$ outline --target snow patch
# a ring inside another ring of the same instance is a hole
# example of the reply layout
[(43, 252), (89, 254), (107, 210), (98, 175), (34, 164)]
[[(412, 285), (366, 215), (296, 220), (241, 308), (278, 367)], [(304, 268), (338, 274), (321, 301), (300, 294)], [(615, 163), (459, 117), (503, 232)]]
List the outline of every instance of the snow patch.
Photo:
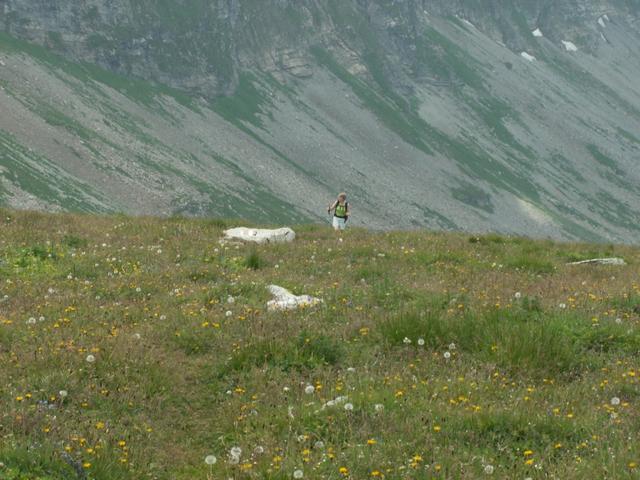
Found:
[(538, 38), (543, 37), (543, 34), (539, 28), (536, 28), (532, 33), (533, 36)]
[(573, 43), (569, 41), (562, 41), (562, 43), (566, 51), (573, 52), (579, 51), (578, 50), (577, 46)]
[(536, 61), (536, 58), (528, 53), (523, 51), (520, 55), (522, 56), (521, 57), (530, 62)]

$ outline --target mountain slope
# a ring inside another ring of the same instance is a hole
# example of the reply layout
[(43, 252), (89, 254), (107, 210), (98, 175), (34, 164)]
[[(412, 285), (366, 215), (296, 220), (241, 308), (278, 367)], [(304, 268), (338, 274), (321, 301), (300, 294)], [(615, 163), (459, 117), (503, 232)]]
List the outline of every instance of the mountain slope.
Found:
[[(640, 85), (638, 2), (607, 1), (517, 2), (505, 7), (495, 2), (306, 1), (302, 2), (141, 2), (99, 2), (76, 9), (71, 2), (61, 2), (54, 8), (37, 1), (4, 1), (0, 21), (8, 33), (0, 36), (0, 128), (1, 194), (4, 204), (23, 207), (81, 209), (152, 214), (186, 214), (235, 216), (274, 222), (320, 220), (326, 204), (338, 190), (349, 190), (357, 222), (375, 228), (424, 226), (611, 241), (634, 241), (640, 226)], [(41, 43), (44, 49), (15, 38)]]

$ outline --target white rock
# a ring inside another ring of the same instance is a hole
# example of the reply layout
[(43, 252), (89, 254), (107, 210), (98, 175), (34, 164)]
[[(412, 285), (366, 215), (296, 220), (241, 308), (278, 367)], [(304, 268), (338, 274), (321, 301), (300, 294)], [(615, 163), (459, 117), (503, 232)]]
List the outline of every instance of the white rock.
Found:
[(617, 258), (602, 258), (592, 259), (581, 261), (569, 263), (569, 265), (605, 265), (622, 266), (626, 265), (625, 260), (621, 258)]
[(524, 51), (520, 53), (521, 57), (530, 62), (536, 61), (536, 58)]
[(269, 243), (284, 243), (293, 241), (295, 238), (295, 233), (291, 228), (269, 229), (253, 229), (242, 227), (225, 230), (224, 233), (224, 240), (236, 240), (252, 242), (260, 244)]
[(562, 43), (566, 51), (574, 52), (578, 51), (578, 50), (577, 46), (573, 43), (569, 41), (562, 41)]
[(598, 19), (598, 23), (602, 28), (606, 28), (606, 25), (603, 17), (601, 17)]
[(267, 302), (267, 307), (269, 311), (288, 310), (294, 310), (298, 308), (319, 305), (323, 300), (307, 295), (296, 296), (284, 288), (276, 285), (268, 285), (268, 289), (274, 297), (274, 300)]
[(535, 28), (537, 29), (533, 31), (532, 34), (534, 37), (538, 37), (539, 38), (544, 36), (539, 28)]

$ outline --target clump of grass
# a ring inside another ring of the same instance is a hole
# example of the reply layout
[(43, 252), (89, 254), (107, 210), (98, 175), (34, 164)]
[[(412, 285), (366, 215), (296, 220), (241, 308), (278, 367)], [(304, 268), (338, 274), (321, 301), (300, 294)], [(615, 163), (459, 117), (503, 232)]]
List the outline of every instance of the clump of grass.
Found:
[(538, 256), (530, 255), (523, 255), (525, 254), (508, 259), (505, 263), (506, 267), (535, 274), (549, 274), (554, 272), (555, 268), (554, 264), (547, 260), (539, 258)]
[(251, 250), (247, 255), (244, 260), (244, 264), (246, 268), (253, 270), (259, 270), (265, 267), (267, 263), (260, 254), (257, 250)]

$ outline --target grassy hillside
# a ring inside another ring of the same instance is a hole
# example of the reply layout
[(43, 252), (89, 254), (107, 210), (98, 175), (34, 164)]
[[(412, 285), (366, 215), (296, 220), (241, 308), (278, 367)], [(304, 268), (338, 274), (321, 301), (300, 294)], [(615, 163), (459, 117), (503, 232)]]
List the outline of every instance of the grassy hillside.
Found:
[[(640, 453), (634, 440), (640, 431), (640, 331), (638, 324), (640, 249), (628, 247), (566, 244), (493, 236), (474, 237), (420, 232), (374, 233), (350, 230), (340, 239), (324, 226), (301, 226), (295, 244), (258, 247), (217, 244), (225, 223), (221, 221), (49, 215), (0, 211), (0, 479), (236, 479), (497, 478), (630, 479), (639, 476)], [(267, 285), (272, 283), (324, 298), (323, 306), (285, 313), (266, 312)], [(570, 261), (605, 255), (623, 256), (629, 267), (581, 267), (565, 265)], [(211, 454), (217, 461), (211, 466), (204, 461)]]

